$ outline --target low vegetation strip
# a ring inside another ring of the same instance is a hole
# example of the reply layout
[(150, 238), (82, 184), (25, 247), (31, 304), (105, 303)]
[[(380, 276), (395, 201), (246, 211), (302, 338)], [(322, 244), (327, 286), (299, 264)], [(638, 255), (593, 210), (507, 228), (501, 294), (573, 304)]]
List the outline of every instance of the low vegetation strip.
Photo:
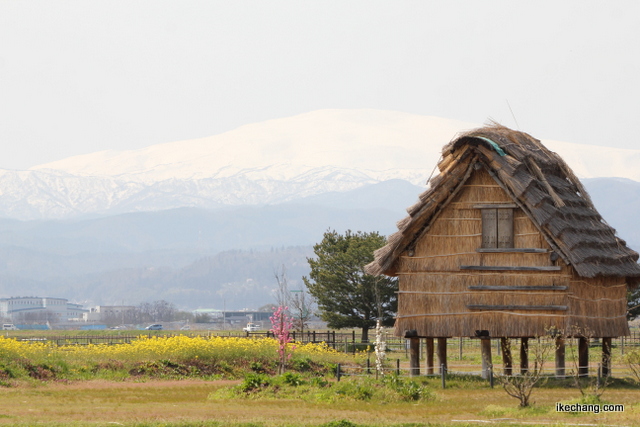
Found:
[[(172, 377), (195, 376), (219, 378), (240, 378), (247, 370), (271, 374), (276, 370), (278, 361), (277, 342), (273, 339), (256, 339), (176, 336), (168, 337), (152, 337), (142, 336), (128, 344), (103, 345), (95, 344), (59, 347), (53, 343), (35, 341), (25, 342), (0, 337), (0, 383), (8, 387), (14, 381), (31, 378), (41, 380), (122, 379), (133, 376)], [(297, 344), (293, 357), (289, 362), (291, 369), (315, 369), (321, 372), (329, 372), (338, 363), (354, 363), (356, 357), (339, 353), (323, 344)]]

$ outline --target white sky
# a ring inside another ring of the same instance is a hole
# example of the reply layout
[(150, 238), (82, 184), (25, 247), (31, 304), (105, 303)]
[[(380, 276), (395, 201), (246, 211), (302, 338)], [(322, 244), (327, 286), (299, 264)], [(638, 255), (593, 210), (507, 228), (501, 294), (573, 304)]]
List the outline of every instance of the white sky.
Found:
[[(640, 119), (640, 5), (638, 1), (344, 1), (188, 1), (0, 0), (0, 168), (21, 169), (74, 155), (109, 149), (132, 149), (159, 143), (214, 135), (245, 124), (326, 108), (371, 108), (401, 111), (481, 123), (490, 118), (543, 139), (640, 149), (637, 126)], [(517, 127), (509, 110), (509, 103), (516, 117)]]

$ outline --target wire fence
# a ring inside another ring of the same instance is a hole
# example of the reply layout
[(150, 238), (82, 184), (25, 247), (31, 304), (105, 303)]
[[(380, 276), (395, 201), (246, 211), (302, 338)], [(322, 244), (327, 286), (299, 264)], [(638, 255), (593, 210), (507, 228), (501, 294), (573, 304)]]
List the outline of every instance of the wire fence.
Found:
[[(490, 365), (485, 372), (479, 365), (459, 365), (449, 366), (441, 365), (432, 368), (432, 373), (425, 373), (425, 369), (419, 370), (409, 366), (400, 359), (387, 360), (384, 369), (378, 371), (375, 365), (368, 358), (366, 366), (337, 364), (335, 375), (338, 382), (344, 377), (380, 377), (391, 374), (399, 376), (416, 377), (425, 377), (440, 378), (441, 388), (446, 388), (447, 382), (455, 379), (468, 378), (476, 381), (483, 380), (492, 388), (495, 384), (500, 382), (500, 378), (506, 379), (525, 376), (527, 374), (514, 369), (511, 374), (505, 373), (501, 365)], [(605, 385), (611, 377), (628, 377), (629, 371), (621, 367), (616, 370), (610, 369), (608, 375), (603, 375), (601, 364), (591, 364), (587, 366), (575, 366), (565, 369), (563, 374), (558, 374), (554, 366), (547, 366), (540, 369), (536, 375), (542, 380), (554, 379), (563, 380), (570, 380), (574, 385), (576, 381), (583, 381), (590, 376), (592, 381), (600, 386)], [(586, 374), (580, 374), (581, 368), (585, 368)]]

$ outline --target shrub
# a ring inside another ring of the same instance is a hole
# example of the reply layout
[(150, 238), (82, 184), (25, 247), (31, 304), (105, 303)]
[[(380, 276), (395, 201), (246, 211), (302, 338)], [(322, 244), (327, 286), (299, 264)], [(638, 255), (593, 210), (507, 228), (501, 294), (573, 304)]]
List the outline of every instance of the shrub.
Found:
[(419, 384), (416, 380), (410, 379), (404, 379), (394, 374), (383, 377), (383, 382), (385, 385), (394, 391), (400, 396), (402, 400), (414, 401), (423, 400), (432, 400), (434, 396), (433, 392), (424, 384)]
[(285, 384), (293, 386), (298, 386), (304, 384), (304, 382), (299, 374), (294, 373), (290, 372), (285, 372), (281, 377), (282, 380)]
[(321, 388), (325, 387), (329, 385), (329, 383), (325, 378), (319, 377), (313, 377), (310, 381), (310, 385), (316, 387)]
[(291, 366), (294, 370), (301, 372), (305, 372), (311, 370), (312, 366), (312, 360), (308, 357), (303, 358), (292, 359)]
[(243, 381), (239, 386), (239, 389), (244, 392), (247, 393), (258, 391), (267, 387), (271, 384), (271, 378), (264, 374), (252, 373), (247, 373)]
[(342, 419), (344, 420), (335, 420), (321, 425), (320, 427), (357, 427), (357, 425), (347, 420)]

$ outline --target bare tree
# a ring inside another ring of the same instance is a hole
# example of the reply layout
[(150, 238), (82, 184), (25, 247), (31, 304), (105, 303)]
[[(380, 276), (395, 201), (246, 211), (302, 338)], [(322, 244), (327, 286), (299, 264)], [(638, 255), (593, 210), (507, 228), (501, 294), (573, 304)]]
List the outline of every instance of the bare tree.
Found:
[(640, 351), (634, 350), (625, 355), (625, 360), (630, 370), (632, 377), (636, 384), (640, 385)]
[(138, 312), (139, 312), (141, 321), (151, 321), (155, 322), (162, 321), (169, 321), (173, 320), (177, 311), (174, 305), (164, 300), (158, 300), (151, 303), (146, 302), (142, 303), (138, 306)]
[(308, 323), (312, 316), (315, 305), (313, 298), (307, 291), (306, 288), (299, 290), (291, 290), (290, 301), (290, 308), (289, 310), (292, 316), (293, 320), (294, 329), (302, 334), (304, 333), (305, 328), (308, 328)]
[[(599, 401), (610, 381), (609, 375), (601, 375), (600, 367), (596, 377), (589, 377), (582, 371), (586, 368), (580, 365), (580, 358), (574, 345), (570, 346), (569, 354), (572, 361), (573, 368), (571, 369), (570, 374), (576, 387), (580, 392), (583, 400), (588, 402)], [(593, 339), (593, 332), (587, 328), (572, 327), (567, 335), (574, 337), (580, 337), (586, 340), (587, 344)], [(611, 360), (603, 360), (608, 366)]]
[(153, 306), (154, 316), (154, 320), (161, 321), (170, 321), (174, 320), (177, 310), (175, 307), (175, 305), (164, 300), (157, 300), (159, 301), (154, 301)]
[(278, 287), (275, 291), (275, 295), (276, 301), (279, 307), (287, 307), (290, 299), (290, 293), (288, 287), (288, 283), (286, 273), (286, 269), (284, 265), (282, 265), (281, 270), (275, 269), (274, 274)]
[[(544, 378), (543, 373), (544, 364), (547, 356), (556, 345), (545, 339), (536, 339), (533, 345), (529, 345), (529, 354), (533, 354), (533, 367), (530, 367), (524, 374), (514, 375), (494, 374), (496, 378), (508, 395), (512, 396), (520, 401), (520, 407), (528, 407), (531, 403), (530, 398), (534, 387)], [(504, 348), (511, 352), (511, 340), (507, 339)]]

